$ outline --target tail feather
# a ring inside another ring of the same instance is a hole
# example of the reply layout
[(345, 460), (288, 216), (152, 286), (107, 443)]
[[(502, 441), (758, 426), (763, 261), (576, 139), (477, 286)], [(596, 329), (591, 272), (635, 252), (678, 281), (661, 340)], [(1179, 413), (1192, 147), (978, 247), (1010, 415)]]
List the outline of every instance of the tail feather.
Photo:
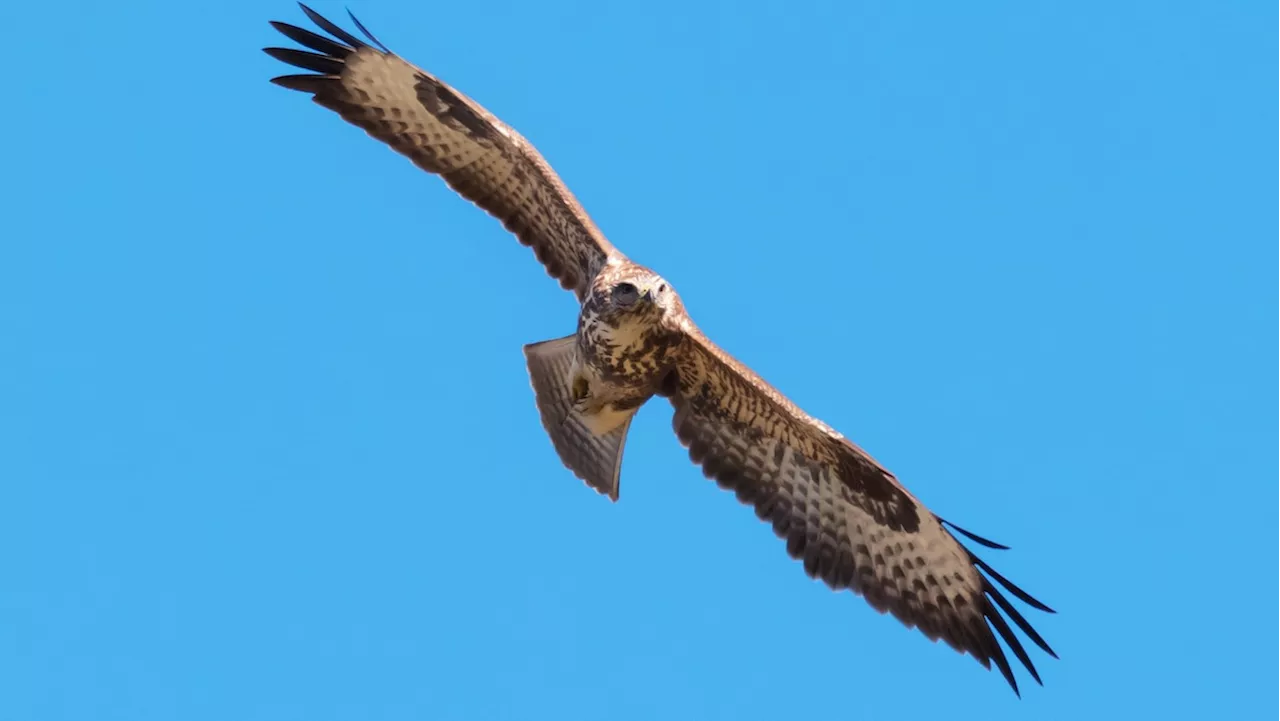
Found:
[(564, 465), (590, 487), (614, 501), (618, 500), (621, 462), (631, 417), (609, 432), (601, 435), (593, 434), (586, 421), (574, 406), (572, 391), (572, 367), (575, 337), (571, 336), (523, 346), (528, 369), (542, 423)]

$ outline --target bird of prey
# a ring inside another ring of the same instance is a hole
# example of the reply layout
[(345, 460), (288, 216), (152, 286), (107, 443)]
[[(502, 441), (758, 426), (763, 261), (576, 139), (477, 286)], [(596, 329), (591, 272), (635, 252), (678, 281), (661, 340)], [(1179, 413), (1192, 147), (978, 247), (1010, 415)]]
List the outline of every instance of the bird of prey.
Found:
[(766, 520), (807, 573), (837, 590), (850, 588), (877, 610), (973, 656), (988, 670), (994, 662), (1016, 694), (1018, 685), (996, 634), (1038, 683), (1039, 674), (1005, 615), (1039, 648), (1057, 656), (996, 585), (1039, 611), (1054, 612), (992, 569), (958, 541), (952, 530), (989, 549), (1007, 548), (959, 528), (931, 512), (877, 461), (835, 430), (808, 414), (698, 331), (673, 287), (654, 271), (633, 262), (610, 243), (533, 145), (473, 100), (387, 49), (351, 16), (364, 41), (302, 5), (303, 12), (329, 37), (285, 23), (271, 22), (276, 30), (308, 49), (266, 48), (271, 57), (310, 72), (272, 78), (274, 84), (302, 92), (402, 155), (499, 220), (581, 304), (574, 334), (523, 346), (540, 420), (563, 464), (592, 489), (617, 501), (621, 462), (628, 429), (638, 409), (656, 395), (668, 399), (674, 408), (673, 431), (703, 472)]

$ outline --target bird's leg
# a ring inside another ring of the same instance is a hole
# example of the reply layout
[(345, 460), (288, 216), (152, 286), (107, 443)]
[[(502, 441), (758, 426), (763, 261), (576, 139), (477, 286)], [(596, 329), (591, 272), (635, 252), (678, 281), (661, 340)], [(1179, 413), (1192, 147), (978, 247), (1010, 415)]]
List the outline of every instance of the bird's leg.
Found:
[(584, 416), (591, 416), (599, 411), (599, 399), (592, 397), (590, 382), (584, 374), (578, 373), (573, 376), (570, 386), (571, 401), (575, 411)]
[(576, 405), (580, 405), (584, 403), (589, 395), (590, 388), (588, 380), (582, 375), (576, 375), (573, 380), (571, 386), (572, 401)]

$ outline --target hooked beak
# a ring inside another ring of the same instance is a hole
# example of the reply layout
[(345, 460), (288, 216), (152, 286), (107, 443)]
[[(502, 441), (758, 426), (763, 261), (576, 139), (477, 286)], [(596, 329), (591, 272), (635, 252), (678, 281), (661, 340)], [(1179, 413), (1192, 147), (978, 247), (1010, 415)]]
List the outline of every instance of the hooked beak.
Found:
[(659, 292), (656, 284), (646, 284), (641, 290), (641, 299), (648, 304), (656, 304), (657, 297)]

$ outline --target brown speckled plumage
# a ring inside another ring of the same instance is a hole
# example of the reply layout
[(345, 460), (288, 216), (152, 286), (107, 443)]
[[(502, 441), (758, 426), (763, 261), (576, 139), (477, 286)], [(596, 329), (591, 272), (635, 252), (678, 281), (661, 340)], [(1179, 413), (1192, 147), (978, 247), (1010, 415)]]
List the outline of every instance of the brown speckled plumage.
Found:
[(1016, 692), (1018, 688), (1000, 638), (1038, 682), (1038, 673), (1006, 617), (1047, 654), (1053, 652), (996, 585), (1039, 610), (1051, 610), (1006, 580), (957, 541), (952, 529), (983, 546), (1004, 548), (953, 526), (933, 514), (870, 456), (828, 426), (804, 413), (774, 388), (708, 340), (691, 321), (677, 295), (657, 274), (633, 263), (609, 243), (535, 148), (525, 139), (466, 96), (387, 50), (356, 23), (369, 42), (360, 40), (303, 6), (304, 11), (332, 39), (283, 23), (272, 23), (280, 32), (313, 51), (267, 48), (271, 56), (312, 73), (274, 78), (276, 84), (311, 94), (315, 101), (394, 149), (500, 220), (582, 304), (575, 334), (524, 348), (542, 422), (565, 464), (596, 490), (616, 499), (622, 451), (632, 416), (654, 394), (668, 398), (675, 410), (673, 424), (677, 437), (703, 471), (767, 521), (810, 576), (863, 596), (872, 606), (973, 657), (988, 668), (994, 662)]

